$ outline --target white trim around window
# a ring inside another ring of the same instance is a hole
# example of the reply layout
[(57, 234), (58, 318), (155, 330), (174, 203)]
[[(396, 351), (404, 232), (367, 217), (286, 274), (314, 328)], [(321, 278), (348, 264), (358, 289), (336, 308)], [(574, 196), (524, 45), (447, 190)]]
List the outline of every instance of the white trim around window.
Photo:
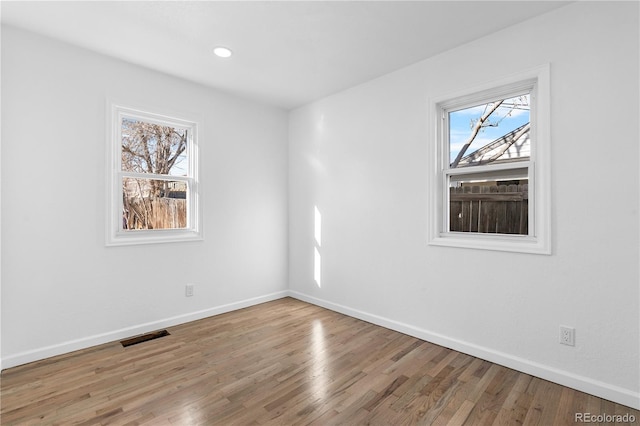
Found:
[[(149, 112), (136, 108), (123, 106), (107, 101), (107, 117), (106, 166), (107, 178), (106, 246), (113, 246), (175, 242), (203, 240), (199, 174), (198, 143), (198, 125), (195, 121)], [(181, 173), (158, 173), (127, 170), (123, 165), (123, 120), (130, 120), (174, 128), (182, 130), (186, 136), (186, 146)], [(154, 181), (173, 188), (178, 187), (182, 201), (186, 207), (186, 213), (180, 225), (163, 229), (128, 229), (124, 219), (125, 208), (123, 198), (127, 181)]]
[[(428, 211), (430, 216), (428, 232), (429, 245), (539, 254), (551, 254), (550, 133), (550, 66), (546, 64), (478, 86), (429, 99), (429, 147), (428, 170), (429, 182)], [(523, 161), (503, 164), (481, 165), (470, 167), (450, 168), (450, 160), (447, 112), (457, 108), (464, 108), (476, 104), (524, 92), (530, 93), (531, 103), (531, 157)], [(528, 230), (527, 235), (496, 234), (473, 232), (451, 232), (449, 225), (449, 188), (451, 179), (459, 180), (481, 174), (491, 174), (507, 178), (517, 175), (529, 181)]]

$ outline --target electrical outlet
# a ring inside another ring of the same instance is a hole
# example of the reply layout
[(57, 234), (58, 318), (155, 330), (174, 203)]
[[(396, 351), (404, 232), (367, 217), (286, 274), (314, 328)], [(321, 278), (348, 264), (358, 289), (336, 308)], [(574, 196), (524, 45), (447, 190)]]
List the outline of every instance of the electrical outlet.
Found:
[(559, 343), (566, 345), (573, 346), (575, 346), (575, 329), (572, 327), (564, 326), (560, 325)]
[(185, 288), (185, 295), (186, 297), (190, 297), (194, 295), (194, 284), (187, 284)]

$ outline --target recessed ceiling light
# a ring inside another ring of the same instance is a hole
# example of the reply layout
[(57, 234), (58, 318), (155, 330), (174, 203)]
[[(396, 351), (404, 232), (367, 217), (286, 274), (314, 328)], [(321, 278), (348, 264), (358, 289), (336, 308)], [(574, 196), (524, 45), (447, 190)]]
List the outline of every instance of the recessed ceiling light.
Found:
[(232, 55), (232, 51), (228, 48), (220, 46), (219, 46), (213, 49), (213, 51), (215, 55), (221, 58), (228, 58)]

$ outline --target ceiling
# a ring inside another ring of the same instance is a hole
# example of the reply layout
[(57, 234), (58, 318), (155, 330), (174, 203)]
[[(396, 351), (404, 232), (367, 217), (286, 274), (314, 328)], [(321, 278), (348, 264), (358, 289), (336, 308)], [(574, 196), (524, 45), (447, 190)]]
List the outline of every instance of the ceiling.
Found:
[[(33, 31), (127, 61), (242, 96), (288, 109), (294, 108), (361, 83), (565, 5), (570, 2), (512, 0), (508, 1), (159, 1), (1, 2), (1, 23)], [(235, 53), (230, 59), (220, 59), (211, 53), (218, 44), (230, 47)]]

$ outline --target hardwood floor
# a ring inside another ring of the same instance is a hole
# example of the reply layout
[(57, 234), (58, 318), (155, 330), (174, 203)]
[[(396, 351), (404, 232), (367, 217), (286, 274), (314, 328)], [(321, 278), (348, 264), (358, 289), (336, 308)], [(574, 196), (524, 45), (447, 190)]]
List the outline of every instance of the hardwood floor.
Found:
[(174, 327), (168, 328), (170, 335), (128, 347), (115, 342), (6, 370), (1, 375), (1, 425), (45, 424), (190, 425), (411, 425), (415, 424), (488, 425), (556, 425), (575, 424), (575, 413), (634, 415), (636, 426), (640, 418), (638, 411), (396, 332), (290, 298), (280, 300)]

